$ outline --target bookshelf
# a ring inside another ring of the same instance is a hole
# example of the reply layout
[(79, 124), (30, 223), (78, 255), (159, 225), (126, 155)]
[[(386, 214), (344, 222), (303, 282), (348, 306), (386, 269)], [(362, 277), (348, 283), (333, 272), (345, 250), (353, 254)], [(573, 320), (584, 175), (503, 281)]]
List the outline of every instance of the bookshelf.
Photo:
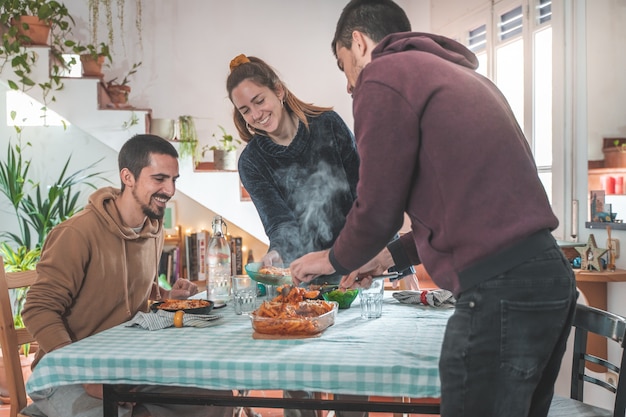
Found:
[(171, 284), (179, 277), (185, 277), (184, 260), (183, 261), (184, 251), (184, 241), (182, 238), (182, 229), (180, 225), (175, 227), (175, 233), (166, 233), (164, 237), (164, 247), (159, 266), (159, 274), (165, 274), (167, 281)]

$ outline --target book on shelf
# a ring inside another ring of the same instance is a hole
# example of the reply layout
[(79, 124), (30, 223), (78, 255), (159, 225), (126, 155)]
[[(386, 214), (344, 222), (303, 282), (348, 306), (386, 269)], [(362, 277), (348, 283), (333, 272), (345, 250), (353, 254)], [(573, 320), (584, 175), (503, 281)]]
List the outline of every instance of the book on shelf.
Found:
[(233, 275), (243, 275), (243, 260), (242, 241), (242, 237), (235, 237), (231, 236), (230, 239), (229, 244), (231, 251), (231, 267)]
[(198, 274), (199, 270), (197, 246), (197, 233), (192, 233), (185, 236), (185, 248), (186, 270), (186, 276), (188, 280), (194, 281), (198, 281)]
[(208, 231), (204, 230), (196, 233), (197, 238), (196, 241), (197, 245), (196, 249), (198, 264), (198, 270), (197, 279), (200, 281), (206, 281), (208, 276), (207, 246), (209, 242), (210, 236)]

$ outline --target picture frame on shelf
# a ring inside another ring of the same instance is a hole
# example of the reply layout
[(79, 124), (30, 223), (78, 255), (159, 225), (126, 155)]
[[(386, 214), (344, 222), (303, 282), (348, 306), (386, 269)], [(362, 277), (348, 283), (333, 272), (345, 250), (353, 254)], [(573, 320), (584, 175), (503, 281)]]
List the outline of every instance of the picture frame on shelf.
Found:
[(177, 222), (177, 212), (176, 203), (172, 201), (167, 203), (163, 219), (163, 227), (165, 235), (171, 235), (175, 236), (178, 232), (176, 228)]

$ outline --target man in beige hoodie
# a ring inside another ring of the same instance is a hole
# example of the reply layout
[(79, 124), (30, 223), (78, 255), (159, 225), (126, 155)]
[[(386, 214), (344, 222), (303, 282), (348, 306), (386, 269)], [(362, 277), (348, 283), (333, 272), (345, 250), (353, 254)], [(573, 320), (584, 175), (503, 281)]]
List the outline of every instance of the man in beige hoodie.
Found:
[[(163, 290), (157, 283), (158, 265), (164, 242), (163, 219), (166, 204), (175, 193), (175, 182), (179, 176), (178, 153), (169, 142), (155, 135), (136, 135), (124, 144), (118, 156), (121, 184), (121, 190), (110, 187), (101, 188), (92, 194), (85, 209), (51, 230), (44, 244), (40, 261), (37, 266), (38, 279), (29, 291), (23, 315), (27, 328), (39, 344), (35, 365), (44, 354), (130, 320), (138, 311), (146, 311), (149, 300), (165, 298), (186, 298), (197, 292), (197, 287), (186, 279), (178, 279), (170, 292)], [(83, 417), (102, 416), (102, 385), (96, 384), (60, 386), (31, 394), (32, 404), (21, 412), (33, 416)], [(213, 416), (231, 415), (231, 408), (209, 408), (201, 406), (162, 406), (151, 404), (132, 405), (127, 404), (120, 408), (120, 416)]]

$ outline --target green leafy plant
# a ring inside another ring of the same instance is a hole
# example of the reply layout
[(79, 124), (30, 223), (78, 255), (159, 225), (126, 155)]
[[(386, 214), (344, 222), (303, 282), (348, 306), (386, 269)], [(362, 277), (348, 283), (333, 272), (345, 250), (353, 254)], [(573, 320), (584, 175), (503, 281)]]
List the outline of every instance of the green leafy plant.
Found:
[[(89, 14), (89, 21), (92, 39), (97, 39), (98, 35), (98, 25), (100, 18), (101, 11), (104, 11), (105, 16), (108, 39), (109, 44), (113, 45), (115, 32), (113, 23), (114, 19), (113, 16), (113, 0), (88, 0)], [(117, 20), (119, 23), (119, 28), (123, 45), (125, 34), (124, 19), (126, 0), (116, 0), (117, 16)], [(139, 44), (142, 45), (142, 0), (135, 0), (136, 12), (135, 25), (139, 39)]]
[[(53, 92), (63, 88), (61, 73), (62, 69), (66, 65), (62, 57), (65, 49), (64, 40), (70, 33), (75, 23), (67, 8), (64, 4), (54, 0), (0, 0), (0, 26), (8, 28), (2, 32), (0, 44), (0, 72), (8, 64), (15, 74), (7, 80), (10, 88), (14, 90), (28, 91), (37, 85), (42, 91), (44, 117), (48, 104), (55, 100)], [(29, 24), (21, 21), (21, 16), (35, 16), (50, 25), (50, 51), (53, 61), (48, 80), (38, 83), (33, 80), (33, 69), (38, 59), (38, 54), (32, 49), (24, 48), (24, 45), (31, 45), (32, 39), (27, 35), (22, 33), (22, 29), (29, 29)]]
[(179, 134), (178, 137), (179, 147), (178, 151), (180, 159), (190, 155), (194, 160), (196, 159), (198, 140), (197, 132), (195, 127), (195, 123), (192, 116), (185, 115), (179, 116), (178, 125)]
[(78, 204), (81, 186), (96, 188), (92, 181), (96, 179), (107, 180), (102, 177), (103, 172), (93, 172), (94, 168), (102, 159), (68, 175), (68, 169), (71, 159), (71, 155), (66, 161), (57, 179), (50, 186), (42, 186), (40, 181), (29, 178), (30, 172), (31, 159), (25, 159), (23, 155), (24, 149), (19, 140), (14, 146), (10, 142), (7, 147), (6, 160), (0, 161), (0, 193), (6, 197), (12, 207), (19, 226), (19, 234), (6, 231), (0, 232), (0, 236), (19, 246), (24, 246), (30, 249), (40, 248), (48, 233), (52, 228), (82, 209)]
[(623, 141), (619, 139), (615, 139), (613, 142), (614, 146), (620, 150), (622, 152), (626, 152), (626, 142)]
[(128, 84), (131, 76), (134, 75), (141, 64), (141, 62), (133, 64), (132, 68), (128, 71), (120, 83), (117, 81), (117, 77), (105, 83), (105, 88), (110, 96), (112, 101), (117, 104), (123, 104), (127, 103), (131, 88)]
[(121, 82), (117, 82), (117, 77), (107, 82), (107, 86), (119, 85), (122, 86), (129, 84), (130, 78), (131, 76), (135, 74), (140, 66), (141, 66), (142, 62), (138, 62), (133, 64), (132, 68), (128, 71), (124, 77)]
[[(218, 125), (222, 133), (221, 139), (218, 139), (218, 145), (215, 145), (208, 148), (211, 150), (235, 151), (238, 145), (242, 143), (240, 139), (234, 139), (233, 136), (227, 133), (224, 127)], [(216, 135), (214, 134), (211, 136), (216, 137)]]
[(86, 55), (90, 56), (93, 60), (97, 60), (99, 57), (103, 57), (107, 59), (111, 64), (112, 58), (110, 52), (109, 45), (102, 42), (97, 45), (91, 44), (83, 45), (78, 42), (71, 40), (66, 40), (63, 44), (76, 54), (81, 55)]
[(131, 127), (139, 124), (139, 118), (135, 112), (133, 111), (128, 121), (123, 122), (122, 127), (124, 130), (128, 130)]
[[(24, 246), (20, 246), (15, 250), (3, 241), (0, 245), (0, 254), (3, 258), (4, 262), (4, 267), (7, 272), (14, 272), (34, 270), (40, 257), (41, 252), (39, 248), (33, 249), (29, 249)], [(22, 313), (26, 298), (28, 287), (12, 289), (14, 297), (13, 312), (15, 328), (24, 328), (25, 326), (22, 317)], [(27, 357), (30, 352), (30, 344), (24, 344), (22, 347), (22, 353)]]

